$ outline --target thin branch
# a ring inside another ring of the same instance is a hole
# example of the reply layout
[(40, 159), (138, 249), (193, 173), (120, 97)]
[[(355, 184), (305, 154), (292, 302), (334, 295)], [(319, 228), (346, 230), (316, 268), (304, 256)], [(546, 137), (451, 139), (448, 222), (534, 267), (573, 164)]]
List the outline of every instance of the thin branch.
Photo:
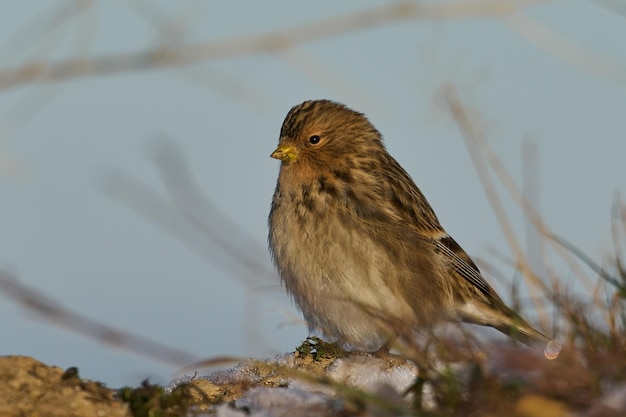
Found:
[(198, 361), (199, 358), (186, 352), (166, 346), (159, 342), (138, 336), (132, 334), (78, 314), (67, 309), (57, 302), (39, 292), (20, 283), (15, 275), (5, 270), (0, 270), (0, 289), (7, 297), (41, 318), (81, 335), (106, 345), (125, 350), (140, 356), (146, 358), (172, 366), (181, 367)]
[(131, 176), (118, 171), (111, 170), (103, 179), (100, 185), (107, 194), (135, 211), (144, 218), (184, 243), (204, 260), (226, 272), (229, 276), (239, 280), (246, 289), (257, 289), (263, 285), (271, 285), (277, 282), (275, 273), (269, 264), (256, 255), (266, 253), (265, 247), (259, 243), (248, 233), (223, 213), (204, 196), (189, 170), (188, 165), (181, 150), (172, 142), (162, 138), (154, 153), (154, 159), (166, 188), (167, 196), (162, 196), (154, 190)]
[(151, 69), (175, 67), (207, 61), (282, 51), (299, 45), (365, 29), (406, 20), (443, 20), (483, 17), (502, 17), (547, 0), (527, 0), (511, 1), (491, 0), (473, 1), (460, 0), (449, 2), (436, 2), (425, 4), (408, 1), (381, 6), (271, 32), (256, 34), (228, 39), (186, 44), (166, 45), (143, 51), (105, 55), (91, 58), (77, 57), (54, 63), (35, 61), (27, 63), (15, 68), (0, 70), (0, 89), (8, 89), (36, 82), (54, 82), (95, 75), (103, 75), (124, 72), (134, 72)]

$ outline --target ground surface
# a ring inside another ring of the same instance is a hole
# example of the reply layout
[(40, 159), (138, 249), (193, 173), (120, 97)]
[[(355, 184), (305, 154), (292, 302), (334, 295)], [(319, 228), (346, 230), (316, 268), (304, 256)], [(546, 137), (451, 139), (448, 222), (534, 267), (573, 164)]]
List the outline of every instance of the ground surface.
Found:
[(127, 406), (122, 401), (114, 399), (114, 392), (95, 382), (78, 378), (75, 367), (64, 370), (60, 368), (46, 365), (30, 357), (18, 356), (0, 357), (0, 416), (47, 416), (52, 417), (61, 416), (65, 417), (102, 416), (130, 416)]
[[(419, 389), (415, 388), (417, 369), (413, 363), (393, 356), (384, 357), (361, 353), (341, 354), (319, 352), (320, 345), (306, 341), (296, 352), (268, 360), (250, 360), (223, 371), (213, 372), (204, 377), (194, 375), (174, 381), (166, 388), (146, 383), (134, 388), (110, 389), (97, 382), (81, 379), (76, 368), (63, 369), (44, 364), (30, 357), (18, 356), (0, 357), (0, 417), (45, 416), (55, 417), (130, 416), (172, 417), (179, 416), (257, 417), (318, 416), (394, 416), (398, 415), (473, 416), (509, 415), (517, 417), (622, 416), (626, 407), (626, 386), (618, 379), (608, 379), (609, 371), (592, 367), (603, 377), (593, 377), (587, 365), (575, 356), (562, 357), (552, 362), (527, 350), (499, 348), (480, 361), (481, 371), (477, 373), (476, 364), (465, 361), (454, 364), (444, 364), (443, 372), (434, 380)], [(616, 361), (610, 360), (609, 368), (615, 368)]]

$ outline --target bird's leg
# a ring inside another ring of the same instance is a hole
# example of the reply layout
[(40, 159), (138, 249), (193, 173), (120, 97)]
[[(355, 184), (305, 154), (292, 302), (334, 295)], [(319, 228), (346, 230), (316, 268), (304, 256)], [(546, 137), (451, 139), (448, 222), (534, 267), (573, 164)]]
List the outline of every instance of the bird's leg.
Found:
[(390, 353), (390, 351), (392, 344), (391, 340), (387, 340), (378, 350), (368, 353), (371, 355), (378, 358), (385, 359), (390, 357), (391, 356), (395, 356)]

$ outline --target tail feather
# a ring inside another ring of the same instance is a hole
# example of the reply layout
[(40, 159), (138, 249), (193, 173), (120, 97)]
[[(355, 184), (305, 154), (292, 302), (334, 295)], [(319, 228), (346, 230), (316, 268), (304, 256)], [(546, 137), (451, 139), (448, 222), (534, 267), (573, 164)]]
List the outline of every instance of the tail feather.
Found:
[(547, 345), (552, 351), (558, 348), (560, 352), (560, 344), (534, 328), (527, 322), (503, 303), (495, 307), (487, 304), (466, 303), (460, 308), (457, 311), (462, 321), (470, 323), (493, 327), (501, 332), (514, 339), (529, 346)]
[(490, 325), (491, 326), (510, 337), (523, 343), (529, 346), (533, 346), (539, 343), (548, 343), (553, 340), (534, 328), (520, 317), (509, 318), (509, 317), (498, 318), (498, 321)]

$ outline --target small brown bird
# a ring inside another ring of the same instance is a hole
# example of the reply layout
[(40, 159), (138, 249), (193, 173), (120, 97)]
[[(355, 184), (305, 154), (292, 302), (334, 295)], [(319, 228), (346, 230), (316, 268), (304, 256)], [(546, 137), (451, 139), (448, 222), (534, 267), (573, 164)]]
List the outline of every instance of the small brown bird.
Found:
[(477, 266), (456, 242), (444, 231), (429, 203), (408, 174), (386, 150), (381, 135), (364, 115), (336, 102), (318, 100), (305, 102), (292, 108), (283, 123), (278, 147), (270, 156), (282, 161), (269, 217), (269, 246), (282, 281), (302, 312), (311, 331), (322, 333), (325, 338), (362, 350), (375, 350), (386, 345), (399, 333), (398, 329), (427, 327), (441, 321), (463, 321), (492, 327), (524, 343), (548, 343), (552, 340), (536, 330), (506, 305), (482, 276)]

